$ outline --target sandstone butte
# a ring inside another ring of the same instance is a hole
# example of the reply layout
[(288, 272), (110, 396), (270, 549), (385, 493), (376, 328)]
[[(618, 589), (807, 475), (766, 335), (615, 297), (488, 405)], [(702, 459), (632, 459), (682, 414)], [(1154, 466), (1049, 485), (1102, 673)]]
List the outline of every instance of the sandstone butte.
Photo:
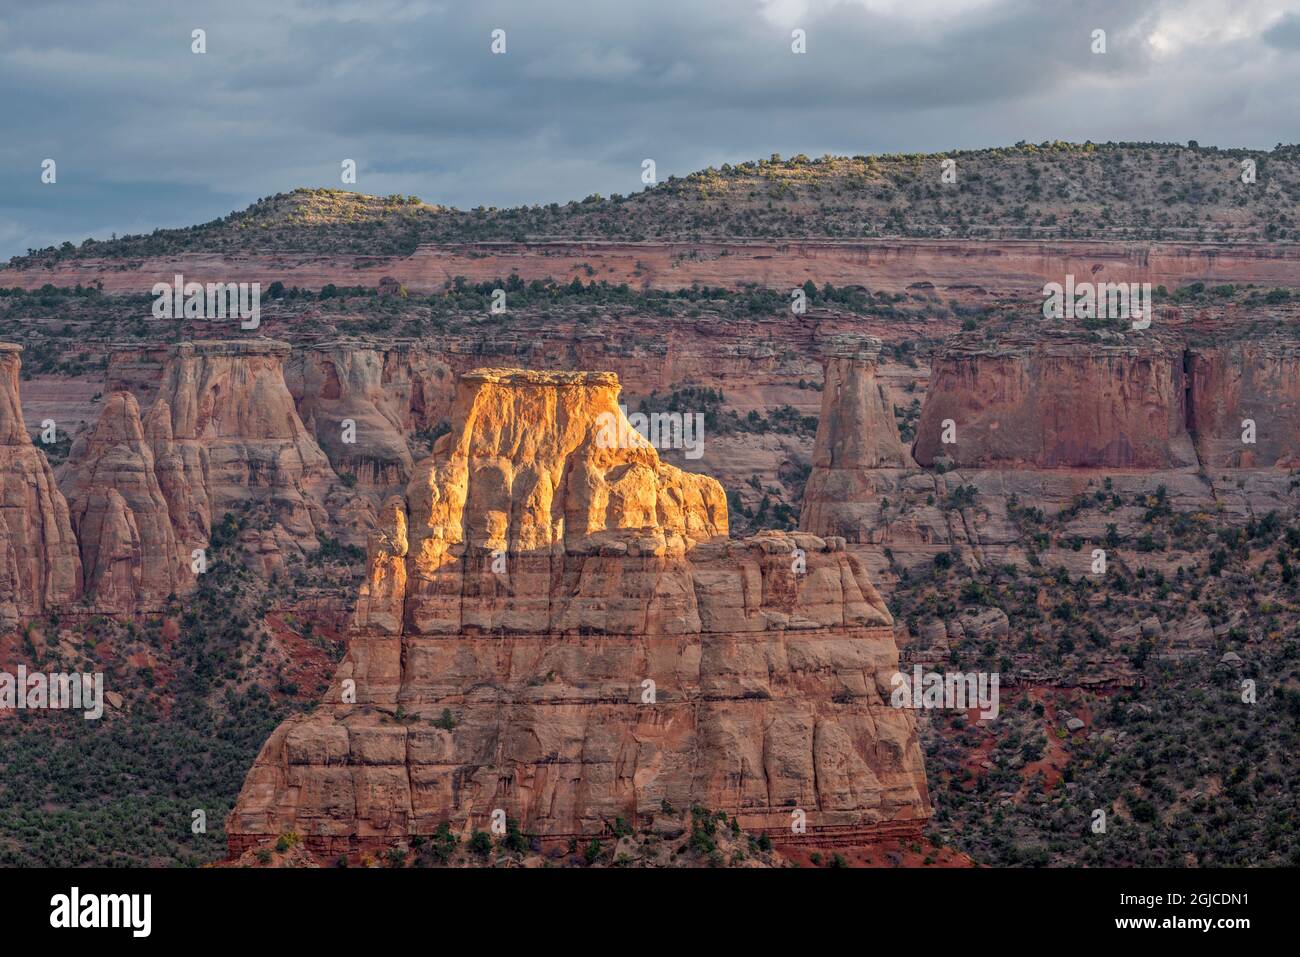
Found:
[[(620, 420), (618, 378), (612, 374), (480, 369), (461, 376), (451, 418), (453, 427), (416, 468), (404, 494), (386, 499), (374, 536), (346, 655), (319, 709), (287, 720), (269, 738), (250, 771), (226, 826), (232, 855), (292, 830), (320, 855), (383, 849), (449, 824), (457, 834), (487, 827), (496, 808), (545, 841), (606, 833), (616, 820), (651, 825), (666, 801), (676, 809), (696, 804), (734, 814), (742, 826), (782, 842), (857, 843), (889, 835), (919, 835), (930, 808), (913, 715), (888, 704), (898, 661), (889, 612), (860, 565), (836, 540), (783, 532), (730, 541), (725, 496), (719, 482), (666, 465), (646, 442), (609, 447), (610, 425)], [(792, 832), (796, 809), (806, 813), (807, 834)]]
[(136, 396), (125, 390), (109, 394), (95, 428), (75, 442), (61, 475), (78, 540), (87, 598), (96, 611), (123, 614), (158, 610), (169, 594), (180, 594), (193, 586), (192, 551), (208, 547), (214, 521), (250, 502), (266, 502), (276, 523), (270, 531), (245, 533), (260, 540), (244, 543), (270, 569), (285, 549), (316, 547), (318, 533), (328, 526), (327, 494), (338, 481), (325, 455), (299, 417), (283, 376), (283, 362), (290, 346), (270, 340), (185, 342), (168, 348), (153, 403), (142, 418)]
[[(445, 359), (452, 359), (442, 348), (418, 339), (397, 339), (380, 343), (345, 340), (294, 346), (263, 339), (263, 351), (282, 357), (282, 369), (264, 368), (269, 384), (260, 394), (273, 407), (268, 420), (287, 424), (282, 433), (296, 442), (301, 431), (288, 414), (279, 380), (280, 376), (301, 423), (339, 475), (355, 476), (355, 487), (377, 496), (405, 488), (413, 464), (407, 436), (427, 431), (445, 420), (455, 394), (455, 373)], [(133, 394), (142, 409), (154, 404), (165, 376), (170, 347), (120, 343), (108, 348), (107, 390)], [(241, 341), (197, 343), (204, 352), (237, 350)], [(309, 450), (303, 460), (317, 457)], [(246, 381), (251, 371), (246, 369), (241, 379)]]
[(24, 425), (19, 397), (20, 345), (0, 343), (0, 622), (5, 628), (75, 603), (80, 593), (81, 566), (68, 508), (45, 455), (33, 445)]

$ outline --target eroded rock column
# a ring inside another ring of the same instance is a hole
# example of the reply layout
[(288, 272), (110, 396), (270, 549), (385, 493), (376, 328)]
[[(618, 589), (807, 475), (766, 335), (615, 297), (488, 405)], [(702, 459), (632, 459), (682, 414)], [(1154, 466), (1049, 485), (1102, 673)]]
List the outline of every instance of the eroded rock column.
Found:
[(21, 621), (53, 610), (66, 611), (80, 596), (81, 564), (68, 506), (55, 481), (54, 474), (44, 454), (34, 446), (24, 424), (19, 396), (20, 345), (0, 342), (0, 626), (9, 628)]

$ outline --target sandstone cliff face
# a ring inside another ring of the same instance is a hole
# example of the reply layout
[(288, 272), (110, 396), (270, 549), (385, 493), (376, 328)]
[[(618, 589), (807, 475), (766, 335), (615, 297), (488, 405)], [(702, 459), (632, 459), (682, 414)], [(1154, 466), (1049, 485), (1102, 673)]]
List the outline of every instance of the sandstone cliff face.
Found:
[[(1136, 345), (1030, 343), (1017, 348), (953, 346), (936, 358), (913, 449), (917, 462), (927, 468), (942, 460), (959, 467), (996, 468), (1115, 468), (1166, 469), (1194, 466), (1197, 458), (1186, 425), (1186, 377), (1181, 349), (1156, 343)], [(946, 430), (956, 442), (943, 442)]]
[(52, 609), (64, 609), (76, 601), (80, 593), (81, 565), (67, 504), (60, 492), (46, 457), (34, 446), (24, 427), (19, 395), (20, 346), (0, 342), (0, 626), (11, 627), (24, 619), (39, 616)]
[(169, 595), (182, 593), (192, 585), (188, 556), (177, 542), (168, 502), (158, 481), (153, 451), (146, 437), (135, 397), (128, 392), (115, 392), (108, 397), (94, 431), (74, 443), (63, 477), (81, 553), (85, 592), (92, 597), (96, 611), (121, 614), (160, 609)]
[[(97, 611), (123, 615), (160, 610), (169, 595), (183, 593), (195, 585), (190, 559), (194, 550), (208, 547), (214, 521), (250, 502), (266, 503), (277, 524), (269, 530), (248, 530), (243, 544), (246, 560), (268, 576), (288, 548), (313, 548), (331, 520), (327, 498), (337, 480), (326, 458), (300, 420), (283, 377), (282, 363), (290, 347), (270, 340), (184, 342), (167, 349), (158, 377), (152, 374), (158, 354), (121, 351), (109, 368), (109, 382), (131, 388), (109, 394), (94, 431), (76, 441), (61, 475), (79, 538), (86, 591)], [(137, 393), (156, 395), (142, 418)], [(334, 503), (340, 522), (347, 512), (346, 503)]]
[(813, 467), (851, 469), (905, 467), (914, 464), (901, 441), (888, 391), (875, 377), (881, 342), (873, 336), (833, 336), (824, 346), (824, 386)]
[(1231, 246), (1175, 242), (1067, 240), (866, 239), (846, 242), (827, 240), (760, 240), (641, 243), (609, 241), (488, 242), (420, 245), (410, 256), (289, 254), (265, 255), (185, 253), (143, 260), (85, 259), (26, 269), (0, 268), (0, 285), (35, 289), (47, 283), (62, 286), (103, 284), (104, 291), (147, 293), (155, 282), (170, 282), (178, 271), (197, 283), (223, 281), (232, 274), (267, 287), (274, 281), (316, 290), (328, 284), (376, 286), (388, 278), (415, 292), (438, 292), (459, 276), (474, 284), (516, 274), (523, 279), (588, 280), (593, 273), (612, 284), (675, 290), (693, 285), (737, 287), (750, 283), (787, 290), (809, 279), (841, 285), (860, 285), (867, 275), (872, 289), (902, 293), (922, 276), (947, 296), (976, 286), (995, 291), (1038, 292), (1044, 283), (1071, 274), (1109, 281), (1144, 282), (1175, 288), (1191, 281), (1295, 287), (1300, 280), (1300, 251), (1289, 245), (1242, 244)]
[[(1030, 550), (1010, 503), (1031, 503), (1049, 516), (1067, 511), (1066, 533), (1083, 540), (1102, 540), (1112, 524), (1122, 540), (1135, 539), (1149, 529), (1145, 499), (1163, 493), (1174, 512), (1214, 514), (1235, 525), (1274, 511), (1284, 514), (1293, 509), (1287, 469), (1300, 459), (1300, 412), (1295, 383), (1300, 380), (1300, 354), (1283, 339), (1200, 346), (1175, 333), (1121, 347), (1065, 341), (1038, 345), (1011, 341), (975, 348), (956, 342), (935, 360), (933, 382), (923, 406), (915, 452), (923, 465), (948, 464), (945, 471), (890, 466), (835, 469), (838, 453), (827, 429), (846, 400), (843, 392), (824, 409), (801, 516), (801, 528), (818, 536), (839, 536), (885, 588), (899, 570), (928, 566), (941, 551), (973, 567), (1030, 565)], [(1038, 562), (1082, 575), (1090, 573), (1090, 551), (1053, 547), (1036, 551)], [(1092, 498), (1103, 492), (1121, 503), (1102, 512), (1073, 508), (1080, 497)], [(941, 443), (943, 419), (953, 419), (957, 443)], [(1255, 421), (1256, 443), (1242, 442), (1244, 419)], [(826, 391), (833, 396), (834, 362), (827, 358)]]
[(497, 807), (544, 838), (601, 833), (617, 818), (647, 824), (666, 801), (679, 808), (695, 803), (736, 814), (742, 825), (791, 840), (791, 810), (804, 809), (810, 837), (860, 839), (893, 828), (916, 833), (930, 809), (912, 715), (888, 706), (889, 679), (898, 666), (890, 615), (858, 563), (834, 540), (776, 533), (742, 542), (728, 540), (725, 496), (716, 481), (670, 467), (642, 440), (619, 441), (618, 380), (611, 374), (480, 370), (462, 377), (449, 433), (416, 469), (405, 495), (389, 498), (382, 507), (347, 653), (321, 710), (289, 720), (273, 733), (248, 776), (227, 826), (232, 852), (291, 829), (321, 854), (377, 847), (450, 824), (456, 832), (485, 827)]
[(314, 543), (317, 531), (328, 526), (328, 514), (323, 501), (335, 477), (327, 458), (300, 420), (283, 376), (283, 361), (290, 351), (288, 344), (267, 340), (185, 342), (171, 348), (158, 395), (144, 423), (159, 472), (159, 483), (185, 543), (200, 535), (205, 540), (213, 520), (249, 499), (269, 503), (277, 520), (298, 543)]
[[(1190, 354), (1192, 414), (1191, 418), (1201, 461), (1206, 468), (1294, 468), (1300, 465), (1300, 351), (1294, 343), (1283, 341), (1254, 341), (1194, 348)], [(1254, 424), (1254, 442), (1244, 441), (1247, 419)]]
[(338, 473), (355, 475), (359, 488), (399, 491), (410, 477), (413, 464), (407, 433), (428, 429), (446, 419), (454, 392), (454, 376), (440, 357), (414, 343), (398, 343), (379, 348), (355, 342), (297, 350), (286, 363), (285, 378), (301, 418)]

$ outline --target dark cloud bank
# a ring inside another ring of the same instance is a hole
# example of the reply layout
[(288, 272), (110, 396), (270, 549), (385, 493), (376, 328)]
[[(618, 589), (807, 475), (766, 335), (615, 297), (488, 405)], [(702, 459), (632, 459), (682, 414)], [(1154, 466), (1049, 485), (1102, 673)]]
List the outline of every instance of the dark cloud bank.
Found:
[[(7, 92), (0, 128), (0, 258), (59, 242), (205, 221), (294, 186), (338, 186), (341, 160), (356, 159), (362, 192), (407, 194), (462, 207), (542, 203), (640, 189), (641, 160), (654, 157), (660, 177), (767, 155), (936, 151), (1055, 139), (1198, 141), (1203, 145), (1267, 148), (1293, 139), (1300, 91), (1300, 20), (1287, 3), (1214, 0), (795, 0), (451, 2), (228, 0), (198, 4), (150, 0), (86, 3), (49, 0), (0, 10), (0, 88)], [(807, 32), (807, 54), (792, 55), (790, 33), (796, 26)], [(40, 183), (41, 160), (58, 161), (58, 184)], [(191, 31), (206, 30), (207, 54), (191, 53)], [(506, 30), (506, 54), (490, 53), (490, 33)], [(1107, 30), (1107, 54), (1090, 51), (1094, 29)]]

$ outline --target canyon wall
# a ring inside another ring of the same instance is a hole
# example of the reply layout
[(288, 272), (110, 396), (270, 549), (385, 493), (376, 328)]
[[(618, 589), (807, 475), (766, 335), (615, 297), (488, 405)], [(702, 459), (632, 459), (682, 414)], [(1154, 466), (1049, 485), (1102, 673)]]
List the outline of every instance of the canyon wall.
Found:
[[(835, 540), (773, 532), (744, 542), (728, 540), (725, 495), (716, 481), (670, 467), (631, 430), (618, 408), (619, 381), (609, 373), (548, 373), (487, 369), (462, 375), (449, 433), (417, 468), (404, 496), (392, 496), (381, 510), (345, 659), (320, 709), (281, 724), (260, 753), (226, 826), (233, 854), (292, 829), (319, 855), (383, 848), (450, 824), (456, 834), (485, 828), (497, 807), (543, 839), (603, 834), (620, 818), (637, 826), (651, 824), (664, 803), (726, 810), (748, 829), (769, 831), (775, 840), (866, 840), (883, 832), (917, 834), (930, 809), (912, 715), (886, 703), (897, 662), (889, 613), (858, 562)], [(808, 835), (797, 838), (790, 826), (796, 808), (807, 813)]]
[[(867, 449), (880, 441), (892, 448), (893, 434), (885, 422), (866, 423), (859, 411), (864, 401), (874, 401), (869, 386), (847, 391), (832, 385), (844, 377), (841, 358), (826, 358), (827, 394), (799, 527), (816, 535), (841, 537), (886, 587), (899, 571), (930, 563), (941, 552), (973, 564), (1027, 567), (1030, 558), (1017, 507), (1070, 516), (1064, 532), (1085, 541), (1106, 537), (1112, 524), (1121, 538), (1134, 539), (1146, 532), (1148, 504), (1158, 494), (1173, 511), (1211, 515), (1232, 524), (1272, 512), (1292, 513), (1289, 470), (1300, 454), (1299, 349), (1275, 340), (1203, 344), (1171, 335), (1106, 343), (1047, 337), (990, 342), (959, 336), (933, 357), (931, 383), (923, 404), (913, 451), (922, 468), (899, 468), (888, 459), (873, 467), (873, 456), (846, 457), (833, 439), (839, 430), (852, 430)], [(1062, 549), (1039, 555), (1039, 561), (1065, 567), (1072, 575), (1090, 573), (1090, 551)], [(1106, 500), (1106, 511), (1075, 508), (1080, 498)], [(1242, 441), (1246, 418), (1255, 422), (1255, 443)], [(859, 358), (860, 380), (867, 381), (871, 361)]]
[(1173, 288), (1194, 281), (1292, 287), (1300, 286), (1300, 246), (1289, 244), (1207, 244), (1168, 242), (883, 239), (840, 242), (815, 240), (663, 242), (629, 243), (596, 241), (498, 242), (421, 245), (410, 256), (387, 256), (298, 254), (234, 255), (183, 253), (156, 259), (119, 260), (83, 259), (35, 269), (0, 268), (0, 285), (35, 289), (47, 283), (64, 286), (103, 284), (104, 291), (148, 294), (156, 282), (171, 283), (178, 272), (189, 282), (260, 282), (264, 291), (273, 281), (314, 290), (329, 284), (376, 287), (382, 279), (391, 278), (413, 292), (436, 292), (460, 276), (473, 283), (507, 278), (597, 281), (673, 290), (698, 284), (733, 288), (749, 283), (787, 290), (808, 280), (901, 293), (921, 278), (941, 293), (955, 295), (974, 288), (991, 292), (1039, 292), (1044, 283), (1072, 274), (1098, 281), (1148, 282)]
[[(824, 384), (816, 443), (781, 437), (714, 437), (698, 466), (735, 486), (775, 461), (811, 460), (800, 525), (806, 531), (873, 547), (856, 555), (888, 587), (888, 566), (922, 563), (940, 551), (964, 550), (976, 560), (1023, 562), (1022, 536), (1005, 500), (1032, 502), (1051, 514), (1108, 479), (1120, 495), (1164, 486), (1180, 507), (1236, 517), (1288, 503), (1266, 470), (1288, 468), (1300, 443), (1300, 402), (1293, 395), (1300, 351), (1283, 340), (1186, 341), (1179, 329), (1109, 340), (1058, 331), (989, 341), (968, 335), (954, 337), (935, 357), (914, 444), (917, 463), (899, 439), (891, 401), (877, 367), (878, 344), (832, 313), (802, 325), (778, 327), (794, 341), (796, 358), (778, 361), (759, 321), (747, 332), (712, 335), (688, 325), (656, 339), (649, 330), (619, 340), (558, 328), (568, 345), (557, 352), (551, 339), (509, 332), (490, 341), (504, 358), (522, 357), (537, 367), (608, 363), (637, 383), (641, 397), (688, 381), (726, 390), (730, 402), (755, 400), (754, 376), (761, 376), (761, 402), (816, 399), (795, 380), (811, 377), (804, 355), (822, 354)], [(112, 350), (106, 383), (136, 397), (147, 451), (134, 437), (134, 411), (111, 392), (100, 426), (80, 437), (59, 477), (79, 536), (87, 592), (102, 611), (151, 610), (170, 592), (189, 587), (188, 555), (206, 545), (213, 520), (250, 502), (267, 504), (277, 523), (256, 545), (275, 568), (284, 549), (311, 549), (321, 531), (345, 543), (365, 545), (386, 497), (403, 489), (431, 437), (451, 416), (455, 379), (484, 354), (443, 339), (321, 342), (294, 348), (257, 340)], [(955, 512), (947, 506), (963, 488), (975, 490), (979, 506)], [(150, 470), (166, 503), (172, 534), (154, 516), (156, 497)], [(1256, 442), (1243, 442), (1243, 421), (1253, 422)], [(1230, 470), (1245, 472), (1240, 489), (1227, 480)], [(1119, 529), (1134, 527), (1120, 511)]]
[(936, 356), (913, 451), (919, 463), (971, 468), (1083, 468), (1174, 470), (1184, 468), (1293, 468), (1300, 459), (1300, 346), (1278, 338), (1200, 344), (1169, 337), (1122, 343), (1023, 341), (967, 345), (957, 341)]
[[(1271, 339), (1234, 342), (1191, 349), (1189, 359), (1191, 378), (1191, 418), (1201, 462), (1208, 469), (1231, 468), (1295, 468), (1300, 466), (1300, 345), (1283, 340)], [(1254, 443), (1243, 440), (1252, 427)]]
[(53, 611), (67, 611), (79, 599), (82, 570), (68, 506), (57, 485), (53, 472), (44, 454), (34, 446), (24, 426), (19, 395), (20, 346), (0, 342), (0, 626), (10, 629), (20, 622)]
[(1158, 343), (1055, 343), (1042, 340), (1023, 343), (950, 347), (935, 358), (913, 450), (917, 463), (929, 467), (940, 461), (962, 468), (1103, 468), (1172, 469), (1196, 465), (1196, 454), (1186, 426), (1186, 379), (1181, 348)]

